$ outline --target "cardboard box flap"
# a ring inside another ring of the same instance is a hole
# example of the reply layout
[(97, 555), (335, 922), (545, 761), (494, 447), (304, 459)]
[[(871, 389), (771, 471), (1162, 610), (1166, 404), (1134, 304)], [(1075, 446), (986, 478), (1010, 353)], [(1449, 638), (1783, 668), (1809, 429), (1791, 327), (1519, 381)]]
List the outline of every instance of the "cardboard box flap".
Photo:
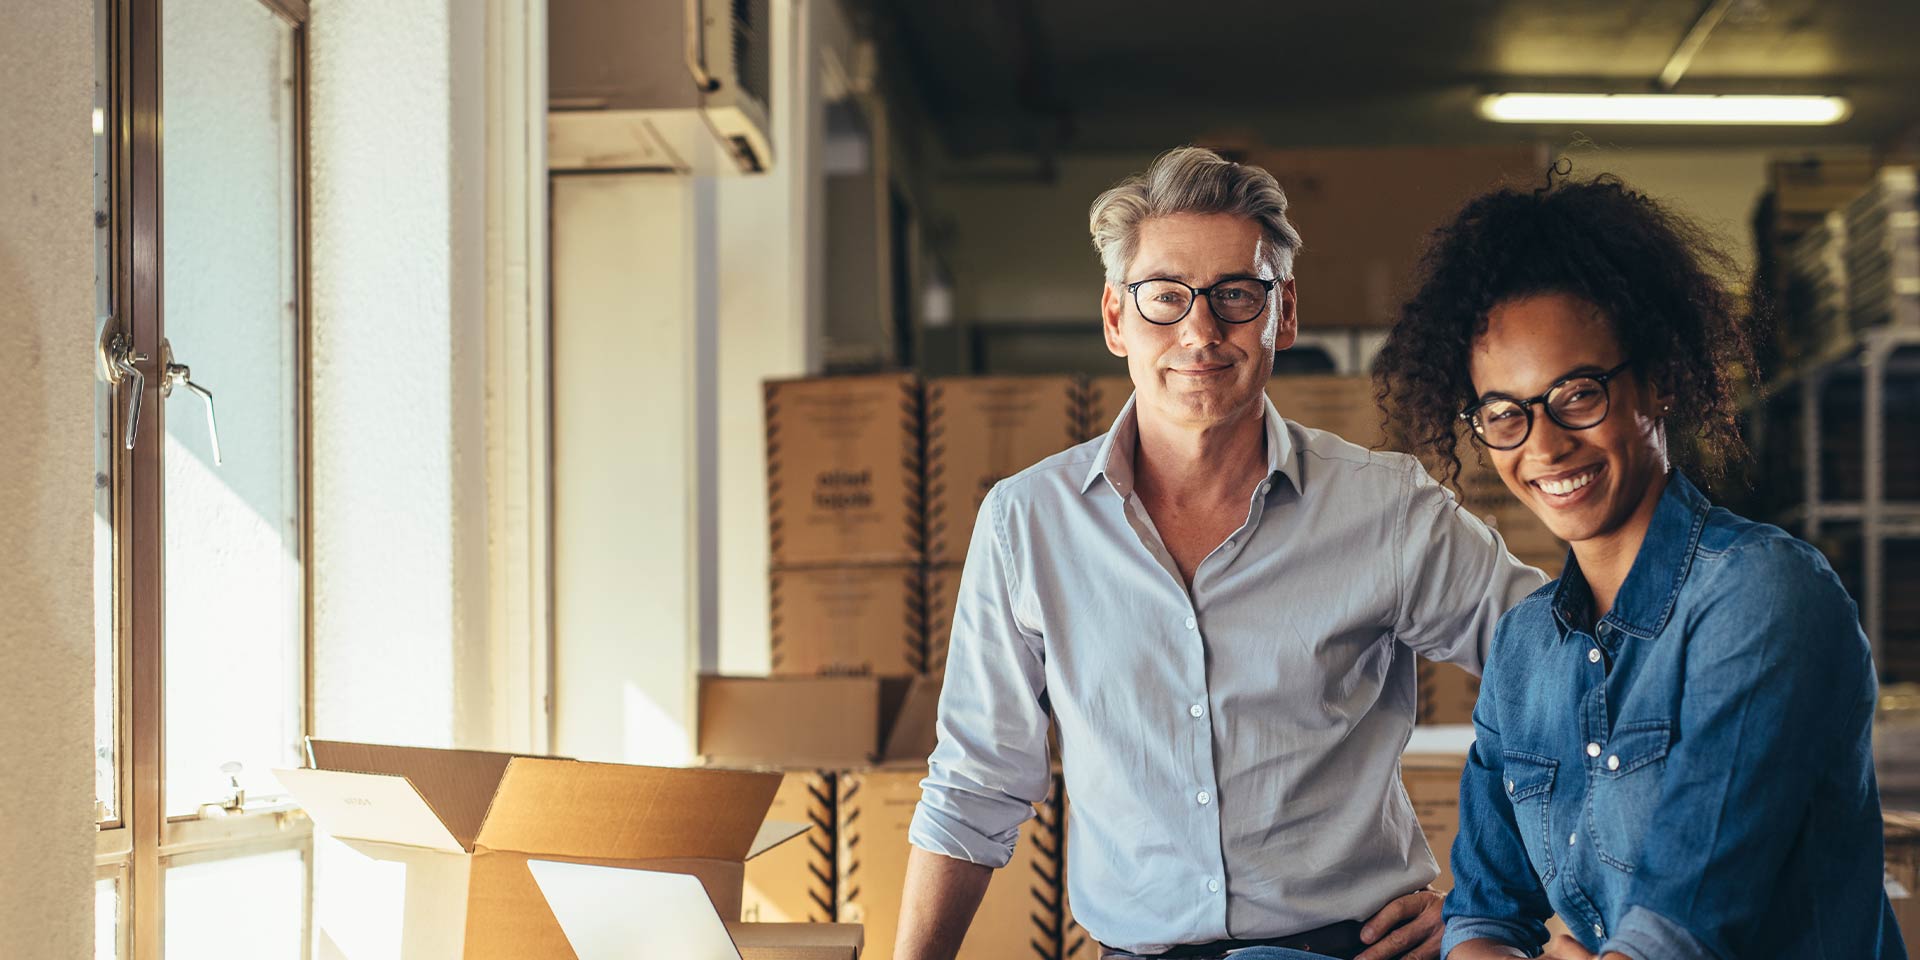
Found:
[(471, 850), (480, 831), (486, 812), (513, 754), (476, 751), (396, 746), (309, 739), (307, 743), (309, 765), (316, 769), (405, 777), (464, 849)]
[(779, 774), (582, 762), (521, 757), (511, 760), (481, 829), (477, 845), (490, 849), (538, 855), (619, 860), (693, 858), (740, 861), (747, 857), (782, 779)]
[(748, 851), (745, 859), (750, 860), (769, 850), (805, 833), (811, 828), (811, 824), (769, 820), (760, 826)]
[(938, 706), (942, 683), (942, 675), (923, 675), (896, 687), (891, 679), (883, 689), (883, 722), (886, 730), (880, 757), (883, 762), (908, 761), (924, 761), (932, 754), (937, 738), (936, 729)]
[(873, 761), (881, 743), (882, 682), (872, 677), (732, 677), (708, 675), (700, 678), (698, 752), (707, 757), (724, 763), (808, 767), (860, 766)]
[(322, 830), (338, 838), (375, 841), (456, 853), (469, 849), (449, 830), (408, 778), (392, 775), (304, 769), (282, 769), (273, 771), (283, 785)]
[(744, 923), (728, 922), (725, 927), (745, 960), (857, 960), (865, 943), (863, 925), (848, 923)]
[(680, 960), (740, 960), (739, 953), (708, 896), (695, 876), (535, 859), (526, 863), (578, 960), (627, 960), (634, 957), (671, 957)]

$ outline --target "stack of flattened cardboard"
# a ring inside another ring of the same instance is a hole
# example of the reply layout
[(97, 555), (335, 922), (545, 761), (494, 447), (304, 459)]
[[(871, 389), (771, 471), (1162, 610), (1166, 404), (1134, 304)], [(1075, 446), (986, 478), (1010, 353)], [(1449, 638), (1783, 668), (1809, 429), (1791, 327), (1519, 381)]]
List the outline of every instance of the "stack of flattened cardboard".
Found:
[[(765, 816), (780, 779), (774, 775), (734, 771), (645, 767), (499, 754), (312, 740), (308, 767), (275, 773), (331, 841), (324, 843), (316, 871), (314, 923), (331, 957), (575, 958), (571, 931), (561, 928), (529, 863), (543, 860), (621, 868), (612, 878), (636, 871), (683, 876), (683, 889), (719, 924), (739, 917), (744, 863), (807, 830), (805, 825), (768, 822)], [(852, 959), (861, 945), (857, 927), (822, 939), (818, 930), (790, 944), (815, 951), (781, 956)], [(742, 932), (743, 941), (780, 948), (778, 931), (755, 929)], [(665, 924), (638, 930), (643, 937), (679, 935)], [(631, 945), (643, 954), (650, 939)]]

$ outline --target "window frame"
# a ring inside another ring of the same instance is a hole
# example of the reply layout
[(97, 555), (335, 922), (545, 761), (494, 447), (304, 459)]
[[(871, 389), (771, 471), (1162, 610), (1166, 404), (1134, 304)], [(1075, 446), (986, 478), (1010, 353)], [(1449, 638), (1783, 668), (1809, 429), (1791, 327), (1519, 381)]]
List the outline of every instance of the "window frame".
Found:
[[(135, 352), (149, 358), (139, 428), (132, 451), (117, 440), (124, 435), (128, 384), (112, 392), (113, 596), (95, 602), (112, 604), (114, 625), (116, 817), (100, 821), (96, 850), (96, 876), (119, 880), (118, 955), (136, 960), (163, 959), (165, 869), (170, 865), (298, 848), (307, 867), (303, 953), (312, 955), (313, 830), (303, 811), (285, 798), (267, 798), (217, 817), (166, 817), (164, 802), (164, 445), (166, 414), (157, 367), (164, 335), (162, 258), (162, 0), (104, 0), (107, 18), (106, 118), (111, 174), (113, 316), (107, 327), (130, 336)], [(294, 453), (300, 532), (297, 553), (301, 567), (302, 734), (313, 731), (313, 578), (311, 566), (311, 343), (309, 103), (309, 9), (305, 0), (254, 0), (291, 27), (294, 127), (295, 382)]]

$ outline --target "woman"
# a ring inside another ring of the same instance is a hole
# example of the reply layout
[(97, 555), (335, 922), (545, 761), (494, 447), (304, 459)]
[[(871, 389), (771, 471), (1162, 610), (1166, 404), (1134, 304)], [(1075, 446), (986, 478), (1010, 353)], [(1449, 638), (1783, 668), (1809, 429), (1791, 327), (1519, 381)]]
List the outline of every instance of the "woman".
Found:
[(1468, 433), (1511, 492), (1572, 548), (1562, 576), (1508, 611), (1498, 627), (1474, 719), (1477, 737), (1466, 767), (1442, 955), (1452, 960), (1537, 955), (1554, 912), (1573, 930), (1545, 947), (1555, 960), (1905, 958), (1882, 882), (1882, 829), (1870, 744), (1877, 681), (1855, 608), (1820, 553), (1782, 531), (1712, 506), (1681, 466), (1708, 482), (1743, 453), (1726, 368), (1750, 359), (1734, 299), (1715, 277), (1727, 264), (1690, 224), (1611, 177), (1528, 192), (1503, 190), (1475, 199), (1433, 237), (1419, 283), (1375, 365), (1383, 399), (1419, 452), (1457, 474), (1456, 427)]

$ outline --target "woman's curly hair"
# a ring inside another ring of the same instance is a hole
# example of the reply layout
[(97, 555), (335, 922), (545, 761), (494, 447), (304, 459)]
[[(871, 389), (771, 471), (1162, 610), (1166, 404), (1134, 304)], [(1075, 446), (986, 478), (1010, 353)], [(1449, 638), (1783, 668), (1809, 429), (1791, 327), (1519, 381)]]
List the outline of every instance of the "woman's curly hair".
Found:
[(1531, 191), (1503, 188), (1476, 198), (1432, 234), (1417, 275), (1418, 288), (1403, 308), (1373, 366), (1376, 397), (1403, 443), (1451, 485), (1461, 472), (1457, 449), (1466, 432), (1456, 415), (1476, 397), (1469, 375), (1469, 349), (1497, 305), (1525, 296), (1555, 293), (1573, 295), (1599, 308), (1639, 376), (1665, 387), (1675, 399), (1667, 422), (1671, 456), (1697, 470), (1698, 479), (1714, 484), (1728, 465), (1746, 457), (1730, 377), (1735, 369), (1751, 370), (1751, 353), (1741, 303), (1720, 278), (1733, 275), (1732, 261), (1694, 223), (1609, 175), (1574, 183), (1550, 174), (1547, 187)]

